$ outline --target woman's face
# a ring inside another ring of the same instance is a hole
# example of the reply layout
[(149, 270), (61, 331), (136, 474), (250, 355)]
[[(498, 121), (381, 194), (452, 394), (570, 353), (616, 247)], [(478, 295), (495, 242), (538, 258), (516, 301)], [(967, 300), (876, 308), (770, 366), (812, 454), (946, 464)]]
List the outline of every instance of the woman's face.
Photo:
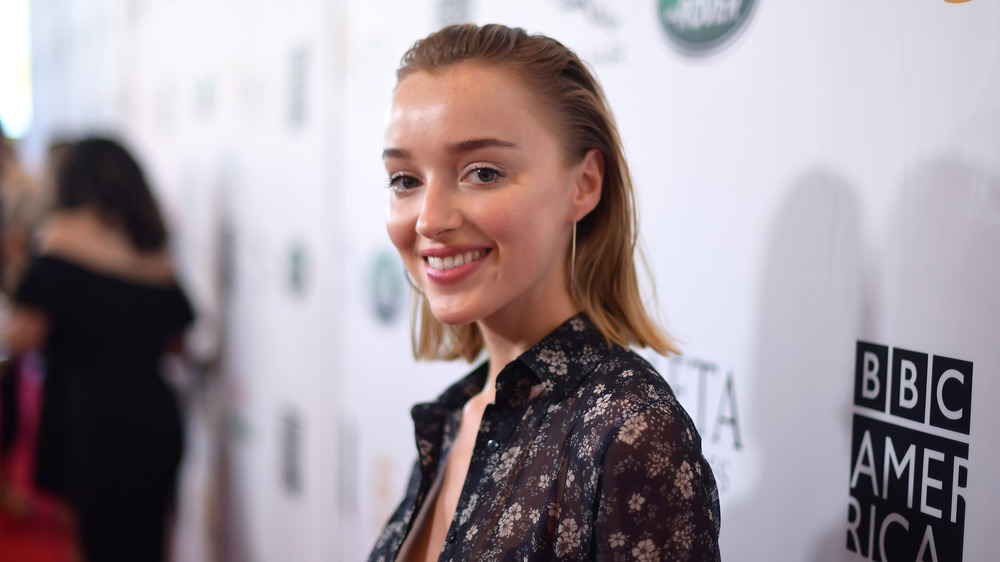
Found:
[(567, 288), (567, 261), (574, 214), (580, 212), (579, 194), (581, 182), (593, 165), (590, 155), (580, 163), (566, 164), (558, 138), (544, 121), (544, 111), (518, 77), (503, 69), (461, 62), (432, 72), (415, 72), (397, 85), (385, 138), (384, 162), (391, 190), (387, 230), (412, 277), (425, 294), (437, 319), (448, 324), (495, 321), (511, 326), (573, 312)]

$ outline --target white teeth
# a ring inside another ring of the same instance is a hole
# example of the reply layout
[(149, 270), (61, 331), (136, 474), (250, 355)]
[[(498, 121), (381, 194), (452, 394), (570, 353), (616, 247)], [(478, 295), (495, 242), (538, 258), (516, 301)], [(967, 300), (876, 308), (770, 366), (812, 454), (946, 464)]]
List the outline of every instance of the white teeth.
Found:
[(426, 258), (429, 266), (434, 269), (445, 271), (461, 266), (476, 260), (484, 255), (484, 251), (476, 250), (453, 256), (448, 256), (443, 258), (430, 256)]

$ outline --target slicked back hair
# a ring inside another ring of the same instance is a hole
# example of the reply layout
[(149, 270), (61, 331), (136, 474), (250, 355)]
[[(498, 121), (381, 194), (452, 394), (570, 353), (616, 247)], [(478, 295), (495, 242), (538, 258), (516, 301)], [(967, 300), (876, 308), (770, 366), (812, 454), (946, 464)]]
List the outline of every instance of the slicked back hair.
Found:
[[(446, 27), (415, 43), (404, 55), (397, 73), (397, 85), (413, 73), (434, 71), (458, 64), (468, 63), (507, 70), (517, 76), (541, 104), (561, 144), (567, 163), (579, 163), (592, 148), (600, 151), (605, 161), (601, 200), (593, 211), (577, 223), (576, 265), (570, 292), (573, 302), (582, 309), (610, 343), (625, 346), (649, 347), (662, 354), (678, 352), (673, 342), (649, 315), (640, 295), (635, 264), (637, 234), (635, 201), (632, 183), (615, 122), (601, 87), (587, 67), (572, 51), (557, 41), (546, 36), (529, 34), (522, 29), (493, 24), (482, 26), (463, 24)], [(415, 289), (412, 333), (414, 353), (418, 359), (475, 359), (483, 348), (483, 337), (476, 323), (458, 326), (445, 325), (434, 317), (425, 297)]]

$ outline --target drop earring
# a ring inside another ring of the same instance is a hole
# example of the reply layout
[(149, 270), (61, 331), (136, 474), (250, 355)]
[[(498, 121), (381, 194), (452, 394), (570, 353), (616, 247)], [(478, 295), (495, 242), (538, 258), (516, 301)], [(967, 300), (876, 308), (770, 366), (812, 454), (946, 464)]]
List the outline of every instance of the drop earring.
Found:
[(575, 275), (575, 261), (576, 247), (577, 225), (576, 217), (574, 215), (571, 243), (571, 260), (570, 283), (570, 291), (572, 291), (574, 287)]

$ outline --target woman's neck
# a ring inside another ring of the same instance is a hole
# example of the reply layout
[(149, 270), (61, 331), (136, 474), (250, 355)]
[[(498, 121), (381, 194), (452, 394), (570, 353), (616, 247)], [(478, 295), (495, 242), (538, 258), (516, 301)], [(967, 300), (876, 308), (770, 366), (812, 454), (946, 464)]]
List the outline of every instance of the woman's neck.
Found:
[(529, 318), (514, 322), (502, 322), (495, 318), (485, 319), (478, 322), (489, 358), (489, 368), (488, 377), (483, 392), (491, 392), (495, 395), (496, 380), (503, 368), (548, 335), (580, 311), (572, 306), (564, 306), (543, 316), (534, 314)]

